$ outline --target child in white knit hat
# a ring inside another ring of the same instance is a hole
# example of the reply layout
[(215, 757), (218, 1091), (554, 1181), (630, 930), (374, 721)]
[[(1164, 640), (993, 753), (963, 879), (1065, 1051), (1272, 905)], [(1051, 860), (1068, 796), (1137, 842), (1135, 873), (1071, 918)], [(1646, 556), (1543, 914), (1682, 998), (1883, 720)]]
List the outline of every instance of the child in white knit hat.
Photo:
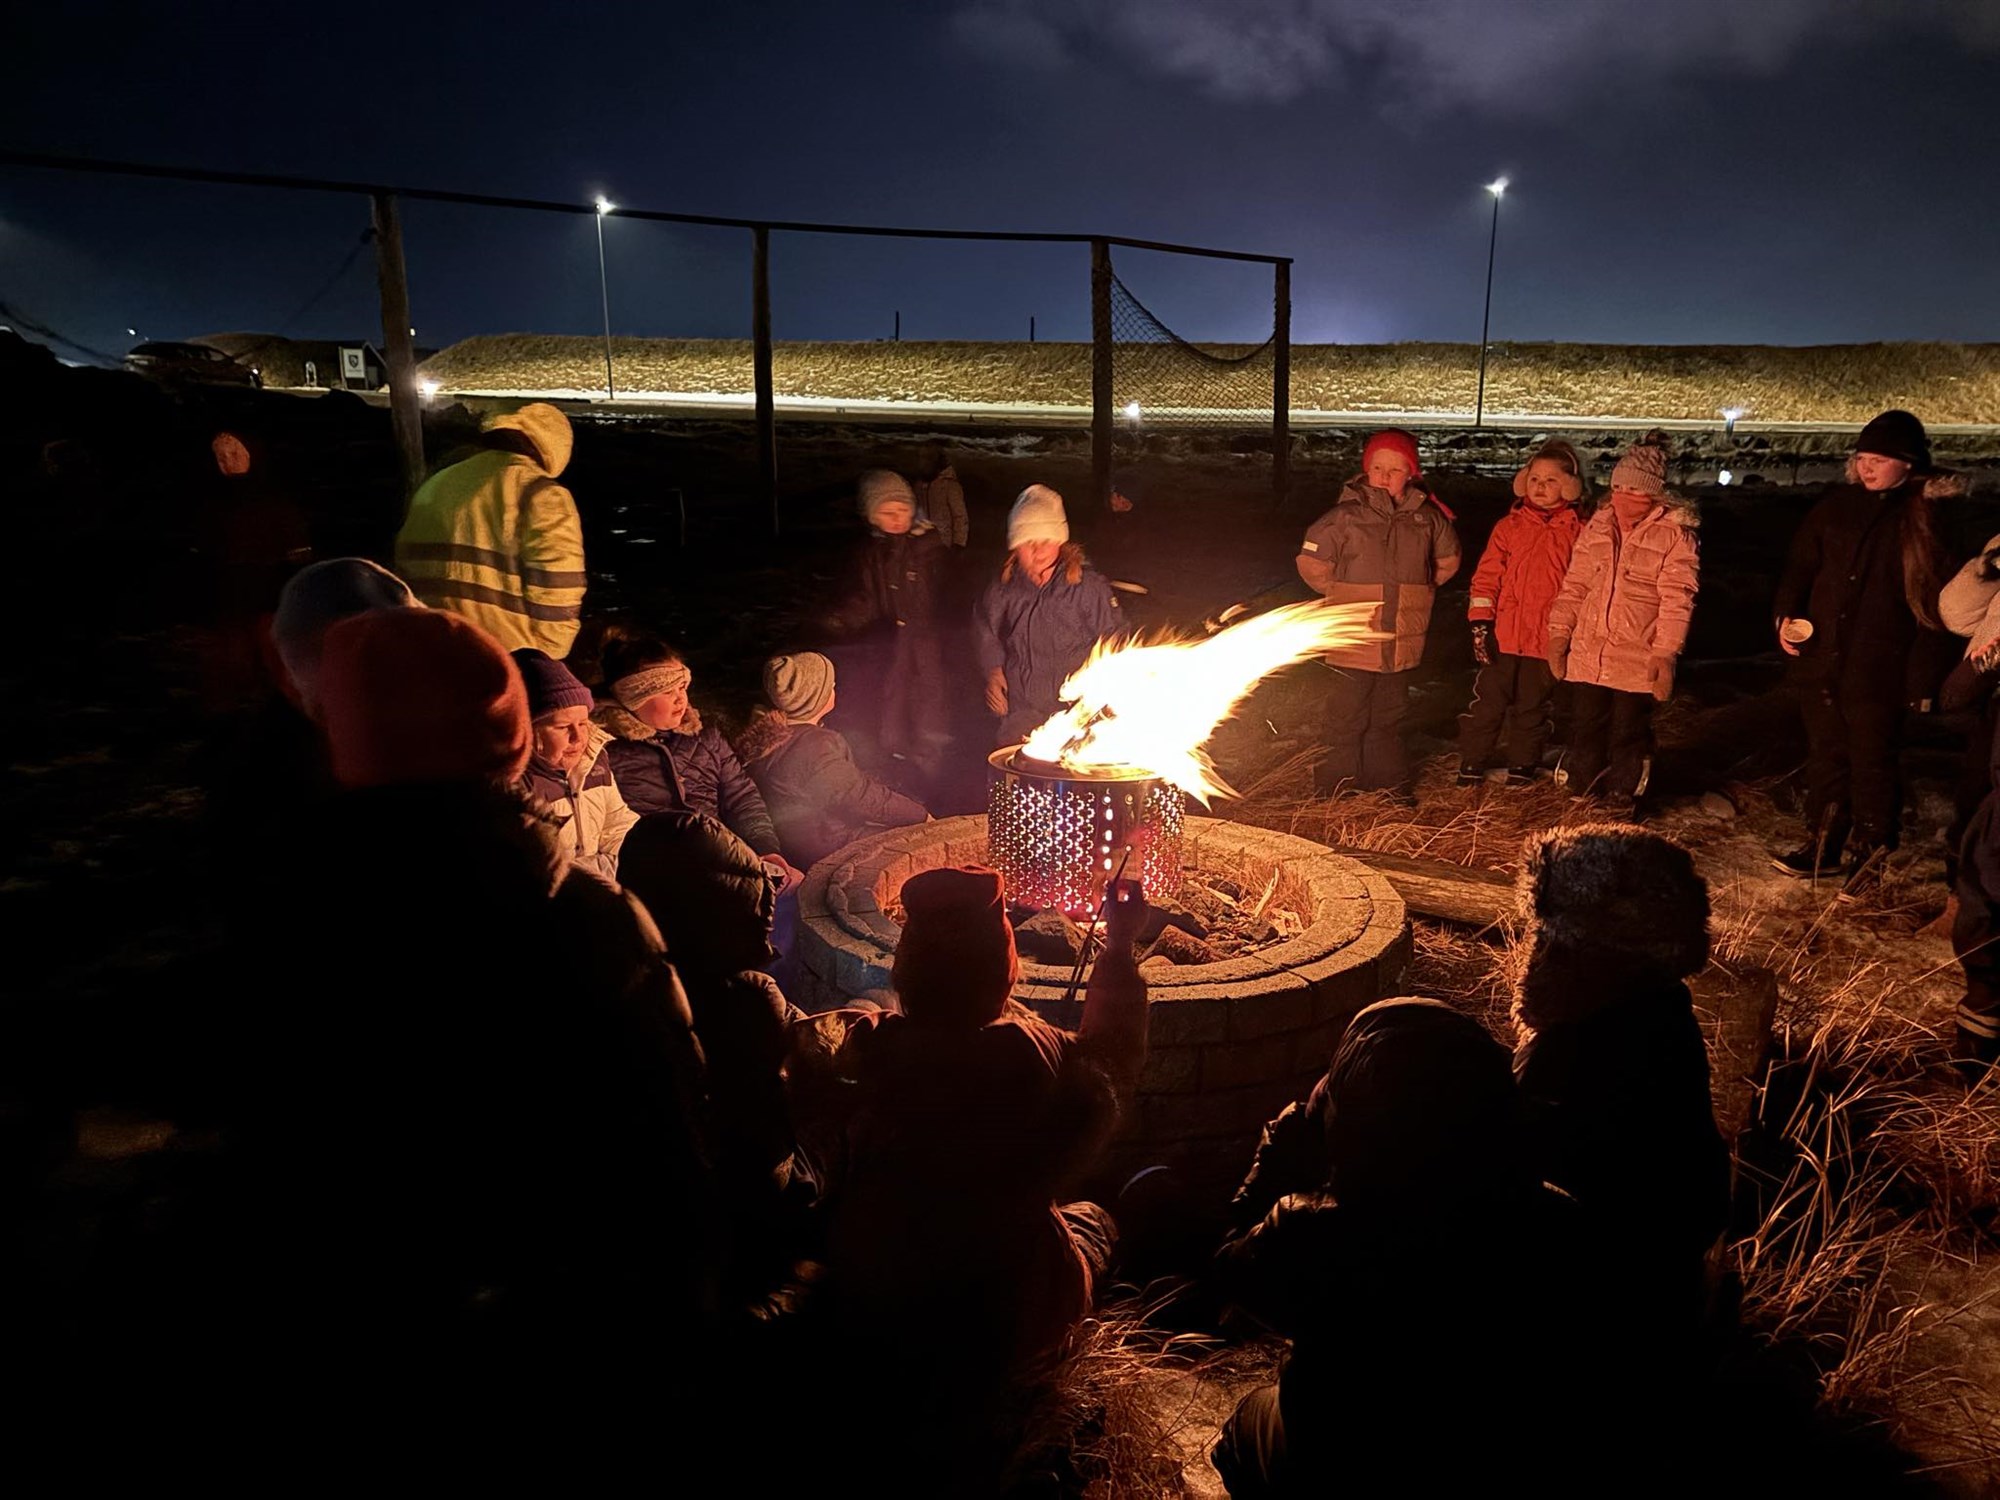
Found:
[(1047, 485), (1034, 484), (1023, 490), (1009, 513), (1007, 539), (1009, 554), (998, 579), (987, 586), (974, 613), (974, 637), (979, 666), (985, 677), (987, 706), (1000, 720), (997, 744), (1019, 743), (1059, 710), (1061, 684), (1082, 665), (1096, 641), (1125, 629), (1109, 582), (1089, 565), (1080, 546), (1071, 540), (1062, 496)]

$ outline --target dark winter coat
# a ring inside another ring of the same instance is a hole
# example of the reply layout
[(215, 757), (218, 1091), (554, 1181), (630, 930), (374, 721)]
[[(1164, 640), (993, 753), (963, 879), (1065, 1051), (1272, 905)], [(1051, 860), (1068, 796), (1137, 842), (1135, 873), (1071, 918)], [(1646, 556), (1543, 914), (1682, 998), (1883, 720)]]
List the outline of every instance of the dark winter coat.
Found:
[(1890, 704), (1932, 697), (1955, 652), (1949, 636), (1924, 628), (1908, 606), (1903, 566), (1902, 520), (1906, 503), (1919, 494), (1938, 500), (1963, 493), (1957, 476), (1937, 475), (1912, 479), (1894, 491), (1873, 492), (1854, 482), (1834, 487), (1814, 506), (1795, 534), (1773, 604), (1774, 617), (1810, 619), (1814, 635), (1801, 647), (1797, 672), (1818, 682), (1833, 682), (1838, 695), (1860, 694), (1862, 701)]
[[(1561, 1410), (1588, 1435), (1598, 1429), (1576, 1406), (1587, 1385), (1607, 1378), (1586, 1330), (1601, 1306), (1592, 1283), (1600, 1259), (1577, 1206), (1538, 1182), (1524, 1153), (1505, 1051), (1470, 1020), (1432, 1001), (1390, 1000), (1362, 1012), (1344, 1035), (1328, 1074), (1307, 1100), (1273, 1121), (1231, 1212), (1237, 1227), (1218, 1259), (1222, 1285), (1229, 1300), (1293, 1342), (1276, 1398), (1284, 1433), (1281, 1493), (1378, 1493), (1387, 1481), (1409, 1482), (1412, 1449), (1425, 1447), (1422, 1490), (1485, 1473), (1542, 1411)], [(1445, 1451), (1426, 1447), (1440, 1430), (1452, 1434)]]
[(1513, 1067), (1528, 1113), (1531, 1149), (1542, 1177), (1569, 1193), (1607, 1228), (1634, 1266), (1634, 1296), (1656, 1294), (1670, 1316), (1691, 1315), (1698, 1302), (1704, 1253), (1724, 1227), (1729, 1203), (1729, 1155), (1714, 1122), (1707, 1051), (1686, 985), (1638, 965), (1624, 970), (1607, 952), (1545, 948), (1533, 952), (1515, 1010), (1522, 1030)]
[(972, 1031), (883, 1012), (857, 1019), (838, 1054), (837, 1072), (852, 1083), (857, 1098), (846, 1134), (847, 1164), (833, 1202), (830, 1245), (839, 1307), (861, 1335), (896, 1346), (949, 1344), (953, 1353), (991, 1361), (996, 1370), (1047, 1354), (1088, 1308), (1094, 1291), (1089, 1266), (1055, 1207), (1063, 1187), (1104, 1138), (1116, 1109), (1112, 1083), (1074, 1036), (1011, 1004), (1006, 1017)]
[(1059, 710), (1061, 684), (1082, 665), (1096, 641), (1125, 629), (1115, 596), (1106, 579), (1084, 561), (1080, 548), (1066, 546), (1049, 581), (1038, 588), (1010, 557), (999, 578), (987, 587), (975, 610), (973, 635), (980, 672), (1004, 671), (1009, 707), (1000, 731), (1003, 743), (1022, 738)]
[[(709, 1181), (697, 1123), (701, 1062), (687, 1003), (650, 916), (630, 897), (565, 858), (553, 829), (516, 793), (473, 785), (392, 787), (342, 793), (293, 825), (260, 886), (262, 953), (249, 965), (273, 986), (239, 1047), (261, 1091), (243, 1140), (269, 1242), (248, 1256), (276, 1290), (258, 1313), (321, 1362), (392, 1378), (398, 1352), (438, 1339), (500, 1353), (600, 1339), (615, 1326), (634, 1358), (690, 1344), (713, 1314)], [(400, 858), (420, 829), (425, 859)]]
[(1369, 623), (1383, 637), (1338, 648), (1324, 658), (1331, 665), (1375, 672), (1407, 671), (1420, 663), (1437, 588), (1457, 572), (1462, 550), (1452, 519), (1441, 504), (1413, 482), (1398, 499), (1356, 477), (1345, 485), (1336, 504), (1308, 528), (1296, 560), (1301, 577), (1331, 603), (1376, 603), (1379, 607)]
[(759, 711), (737, 746), (746, 770), (763, 794), (786, 859), (805, 870), (870, 831), (924, 822), (928, 815), (922, 805), (860, 770), (843, 735), (819, 725), (793, 724), (774, 711)]
[(692, 811), (718, 819), (760, 855), (775, 855), (781, 847), (763, 797), (720, 732), (704, 725), (692, 706), (678, 730), (657, 731), (615, 701), (600, 701), (593, 712), (593, 721), (613, 737), (606, 752), (624, 802), (638, 815), (667, 811)]
[(930, 630), (936, 627), (947, 559), (947, 545), (935, 531), (927, 529), (894, 535), (876, 533), (859, 552), (853, 589), (829, 617), (829, 626), (841, 632), (857, 632), (879, 623), (917, 630)]

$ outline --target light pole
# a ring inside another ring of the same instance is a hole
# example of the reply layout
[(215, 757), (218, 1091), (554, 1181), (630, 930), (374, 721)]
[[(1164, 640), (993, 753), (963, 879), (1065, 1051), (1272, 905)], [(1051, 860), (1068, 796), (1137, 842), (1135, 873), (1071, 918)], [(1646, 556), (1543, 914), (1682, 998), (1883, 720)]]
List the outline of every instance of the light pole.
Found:
[(606, 270), (603, 223), (616, 206), (600, 195), (596, 200), (596, 213), (595, 217), (600, 271), (600, 284), (603, 314), (607, 400), (615, 399), (615, 385), (613, 376), (611, 334), (608, 294), (608, 276)]
[(1475, 414), (1475, 431), (1483, 424), (1483, 397), (1487, 363), (1490, 326), (1490, 314), (1500, 202), (1508, 185), (1508, 179), (1502, 176), (1485, 186), (1494, 199), (1489, 244), (1489, 255), (1486, 285)]

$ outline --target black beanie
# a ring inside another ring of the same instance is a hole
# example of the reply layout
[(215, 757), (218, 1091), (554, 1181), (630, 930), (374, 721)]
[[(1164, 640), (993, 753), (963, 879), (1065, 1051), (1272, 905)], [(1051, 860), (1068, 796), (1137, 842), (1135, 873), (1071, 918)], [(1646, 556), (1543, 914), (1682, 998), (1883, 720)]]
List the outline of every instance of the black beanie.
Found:
[(1879, 414), (1863, 428), (1856, 441), (1854, 452), (1873, 454), (1900, 460), (1921, 471), (1930, 468), (1931, 454), (1927, 435), (1920, 420), (1910, 412), (1899, 409), (1890, 409)]

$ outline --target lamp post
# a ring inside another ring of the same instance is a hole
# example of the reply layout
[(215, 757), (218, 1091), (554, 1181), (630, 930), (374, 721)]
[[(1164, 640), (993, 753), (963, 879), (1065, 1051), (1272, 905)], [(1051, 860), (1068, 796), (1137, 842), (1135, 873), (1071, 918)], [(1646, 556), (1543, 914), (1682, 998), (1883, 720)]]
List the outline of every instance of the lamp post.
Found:
[(1503, 176), (1486, 185), (1486, 189), (1493, 197), (1493, 207), (1489, 245), (1489, 250), (1475, 414), (1475, 431), (1483, 424), (1483, 399), (1489, 344), (1491, 296), (1492, 291), (1500, 202), (1508, 185), (1508, 179)]
[(616, 399), (612, 362), (611, 327), (608, 297), (608, 276), (606, 270), (603, 223), (616, 206), (600, 195), (596, 200), (596, 213), (595, 217), (600, 271), (600, 285), (603, 314), (607, 400)]

